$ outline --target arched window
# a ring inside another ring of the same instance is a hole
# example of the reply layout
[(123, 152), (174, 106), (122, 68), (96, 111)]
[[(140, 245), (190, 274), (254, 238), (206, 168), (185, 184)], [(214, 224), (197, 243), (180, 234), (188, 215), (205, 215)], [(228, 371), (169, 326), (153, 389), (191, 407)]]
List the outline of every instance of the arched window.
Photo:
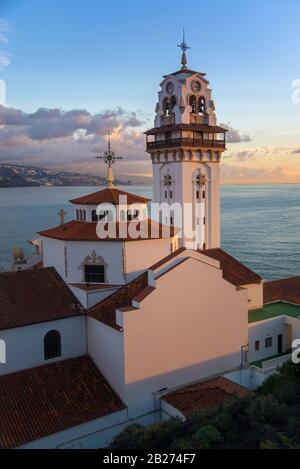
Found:
[(80, 220), (84, 219), (83, 218), (83, 213), (81, 209), (80, 211)]
[(171, 113), (173, 113), (175, 107), (177, 103), (177, 100), (175, 96), (172, 96), (170, 102)]
[(86, 210), (83, 210), (83, 220), (86, 221)]
[(169, 116), (170, 114), (170, 102), (169, 98), (165, 98), (163, 102), (163, 112), (165, 116)]
[(98, 220), (97, 212), (98, 211), (94, 210), (92, 212), (92, 220), (93, 222), (97, 222)]
[(192, 113), (195, 114), (196, 114), (196, 109), (197, 105), (196, 102), (196, 98), (193, 94), (191, 97), (190, 95), (189, 101), (189, 105), (190, 105), (192, 109)]
[(44, 352), (45, 360), (56, 358), (61, 356), (61, 336), (59, 332), (55, 330), (52, 330), (47, 333), (44, 338)]
[(206, 106), (206, 102), (204, 97), (200, 97), (198, 101), (198, 113), (203, 115), (205, 114)]
[(79, 211), (80, 210), (76, 209), (76, 219), (79, 220)]

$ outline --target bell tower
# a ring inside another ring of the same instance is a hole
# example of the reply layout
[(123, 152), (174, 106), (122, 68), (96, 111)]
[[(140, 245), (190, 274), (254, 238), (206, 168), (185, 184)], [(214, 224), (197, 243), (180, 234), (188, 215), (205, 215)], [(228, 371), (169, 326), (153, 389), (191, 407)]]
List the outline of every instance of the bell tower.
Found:
[[(151, 157), (153, 166), (154, 188), (154, 197), (153, 202), (161, 204), (165, 203), (182, 207), (182, 223), (183, 233), (181, 243), (185, 247), (193, 249), (207, 249), (220, 247), (220, 167), (221, 155), (226, 149), (226, 129), (219, 127), (217, 122), (212, 92), (205, 74), (191, 70), (187, 66), (187, 60), (186, 53), (189, 48), (183, 36), (183, 42), (178, 46), (182, 51), (181, 69), (172, 74), (166, 75), (160, 85), (161, 89), (158, 94), (158, 98), (154, 128), (146, 132), (147, 140), (147, 151)], [(172, 215), (159, 220), (165, 224), (174, 224), (179, 227)]]

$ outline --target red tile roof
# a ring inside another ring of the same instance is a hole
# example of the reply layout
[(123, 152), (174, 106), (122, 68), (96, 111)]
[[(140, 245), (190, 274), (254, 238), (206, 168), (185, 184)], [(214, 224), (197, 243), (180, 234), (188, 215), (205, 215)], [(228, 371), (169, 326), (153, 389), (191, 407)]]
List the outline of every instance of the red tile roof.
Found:
[(89, 357), (85, 356), (23, 371), (0, 377), (0, 448), (14, 448), (61, 431), (65, 430), (122, 410), (126, 408), (122, 402), (93, 363)]
[(147, 271), (140, 276), (131, 282), (124, 286), (89, 310), (88, 315), (98, 320), (115, 329), (120, 331), (122, 329), (116, 323), (116, 309), (131, 306), (133, 300), (140, 295), (146, 290), (149, 295), (148, 286), (148, 276)]
[(220, 266), (223, 272), (224, 279), (236, 286), (242, 286), (250, 284), (258, 284), (263, 280), (260, 276), (243, 264), (221, 249), (208, 249), (210, 250), (200, 251), (202, 255), (203, 254), (220, 262)]
[(23, 326), (71, 317), (83, 315), (84, 311), (81, 305), (54, 268), (42, 268), (44, 269), (28, 270), (13, 272), (5, 272), (0, 274), (0, 330), (15, 328)]
[(295, 304), (300, 305), (300, 276), (297, 277), (289, 278), (272, 281), (264, 283), (263, 289), (264, 291), (264, 304), (266, 304), (278, 301), (283, 301), (290, 302)]
[(106, 188), (102, 190), (85, 196), (75, 199), (69, 201), (73, 204), (80, 205), (98, 205), (102, 204), (107, 203), (115, 205), (119, 205), (119, 196), (127, 196), (127, 206), (132, 204), (137, 203), (147, 204), (150, 200), (150, 199), (133, 194), (129, 193), (125, 191), (114, 188)]
[(104, 284), (92, 284), (82, 283), (78, 284), (74, 283), (75, 284), (68, 284), (71, 286), (79, 289), (83, 291), (93, 291), (91, 292), (98, 291), (112, 289), (120, 288), (121, 286), (122, 285)]
[(246, 396), (250, 393), (247, 389), (223, 377), (219, 377), (211, 380), (190, 386), (167, 395), (162, 399), (165, 401), (186, 416), (187, 416), (198, 410), (203, 409), (220, 407), (229, 402), (235, 398), (241, 398)]
[[(116, 223), (116, 237), (109, 237), (109, 235), (105, 238), (99, 238), (97, 234), (97, 223), (93, 222), (76, 221), (74, 220), (54, 228), (39, 232), (40, 236), (67, 241), (141, 241), (147, 239), (158, 239), (172, 237), (174, 236), (175, 231), (174, 227), (170, 227), (163, 225), (157, 223), (150, 219), (143, 221), (133, 221)], [(130, 235), (130, 227), (135, 228), (137, 233), (141, 233), (138, 238), (132, 237)], [(108, 228), (108, 224), (107, 223), (105, 227), (106, 232)]]

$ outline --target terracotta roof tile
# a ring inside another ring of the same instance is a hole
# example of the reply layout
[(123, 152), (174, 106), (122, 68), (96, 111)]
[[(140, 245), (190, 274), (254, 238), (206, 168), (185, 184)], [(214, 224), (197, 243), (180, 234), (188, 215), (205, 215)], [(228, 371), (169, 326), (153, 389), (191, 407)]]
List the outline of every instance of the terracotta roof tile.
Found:
[(140, 276), (131, 282), (124, 286), (89, 310), (89, 316), (94, 318), (117, 330), (122, 330), (116, 323), (116, 309), (131, 306), (133, 299), (143, 292), (148, 286), (148, 276), (147, 271)]
[(93, 284), (81, 283), (77, 284), (76, 283), (72, 284), (68, 284), (71, 286), (79, 289), (83, 291), (88, 291), (86, 292), (93, 291), (91, 292), (98, 291), (112, 289), (120, 288), (121, 286), (122, 285), (104, 284)]
[(187, 416), (198, 410), (217, 407), (220, 407), (229, 402), (235, 398), (241, 398), (246, 396), (249, 392), (247, 389), (223, 377), (214, 379), (187, 387), (163, 397), (163, 400), (177, 409), (183, 414)]
[(277, 280), (264, 283), (263, 289), (264, 291), (264, 304), (266, 304), (278, 301), (283, 301), (290, 302), (295, 304), (300, 305), (300, 276), (295, 277)]
[(251, 284), (259, 284), (262, 280), (260, 276), (243, 264), (221, 249), (208, 249), (210, 250), (200, 251), (202, 254), (214, 259), (220, 262), (220, 266), (223, 272), (224, 279), (236, 286), (241, 286)]
[(0, 377), (0, 448), (14, 448), (47, 436), (85, 423), (122, 410), (126, 408), (122, 402), (93, 363), (89, 357), (85, 356), (23, 371)]
[[(175, 233), (174, 227), (170, 227), (163, 225), (157, 223), (150, 219), (143, 221), (133, 221), (116, 223), (116, 230), (110, 232), (117, 235), (114, 237), (99, 238), (97, 234), (97, 223), (95, 222), (71, 221), (63, 225), (58, 226), (54, 228), (39, 232), (41, 236), (60, 240), (71, 241), (141, 241), (147, 239), (157, 239), (173, 237)], [(139, 237), (130, 236), (130, 227), (135, 228), (138, 234), (140, 233)], [(105, 227), (106, 232), (108, 228), (108, 224), (107, 223)]]
[(127, 204), (130, 205), (136, 203), (141, 203), (146, 204), (151, 200), (144, 197), (129, 193), (125, 191), (114, 188), (105, 188), (103, 190), (83, 196), (79, 198), (71, 200), (69, 201), (73, 204), (80, 205), (98, 205), (102, 204), (107, 203), (115, 205), (119, 205), (119, 196), (127, 196)]
[(42, 269), (18, 271), (16, 272), (5, 272), (0, 274), (0, 330), (14, 328), (39, 323), (71, 317), (83, 315), (84, 311), (80, 303), (58, 274), (54, 268), (42, 268)]

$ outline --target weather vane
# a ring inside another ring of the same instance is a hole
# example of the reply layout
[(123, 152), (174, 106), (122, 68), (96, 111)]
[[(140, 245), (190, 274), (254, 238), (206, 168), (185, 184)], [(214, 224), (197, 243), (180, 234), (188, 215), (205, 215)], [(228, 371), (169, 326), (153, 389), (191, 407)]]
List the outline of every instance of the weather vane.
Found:
[(182, 66), (182, 70), (186, 70), (187, 68), (187, 60), (186, 53), (190, 48), (187, 44), (185, 38), (185, 29), (183, 29), (183, 39), (182, 43), (177, 46), (182, 50), (182, 58), (181, 62)]
[(108, 165), (108, 169), (107, 182), (108, 187), (114, 187), (114, 178), (113, 171), (112, 167), (115, 162), (116, 161), (121, 160), (124, 158), (115, 155), (115, 154), (111, 149), (111, 142), (110, 131), (108, 128), (108, 150), (101, 156), (97, 156), (96, 159), (102, 160)]

